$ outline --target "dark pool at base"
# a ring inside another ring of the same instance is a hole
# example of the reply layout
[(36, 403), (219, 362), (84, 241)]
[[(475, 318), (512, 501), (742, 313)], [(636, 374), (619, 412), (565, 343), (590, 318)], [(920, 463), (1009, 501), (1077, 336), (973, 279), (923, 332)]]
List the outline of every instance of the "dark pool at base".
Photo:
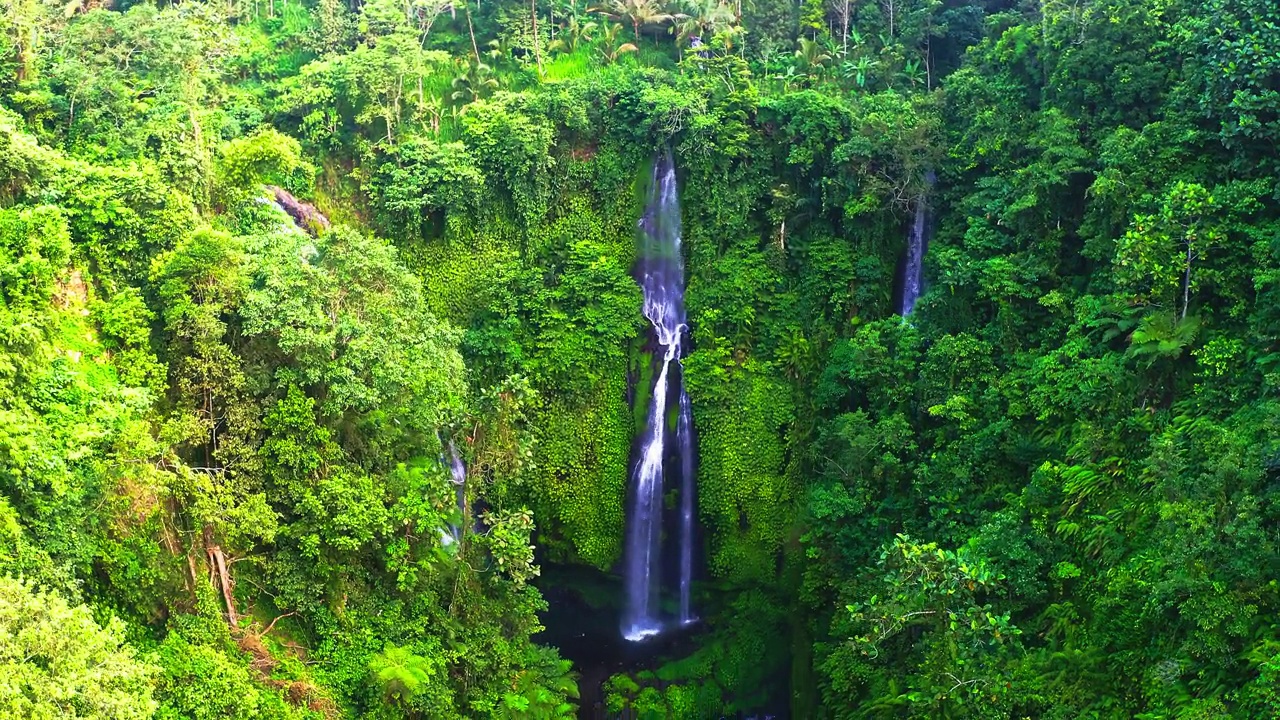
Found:
[(573, 661), (575, 671), (579, 673), (580, 719), (599, 720), (605, 719), (603, 683), (613, 674), (655, 669), (665, 661), (685, 656), (697, 650), (697, 638), (706, 629), (699, 621), (682, 628), (673, 624), (669, 630), (640, 642), (626, 641), (621, 634), (621, 579), (589, 568), (545, 564), (538, 585), (549, 608), (539, 616), (546, 630), (534, 636), (534, 641), (558, 648), (562, 657)]

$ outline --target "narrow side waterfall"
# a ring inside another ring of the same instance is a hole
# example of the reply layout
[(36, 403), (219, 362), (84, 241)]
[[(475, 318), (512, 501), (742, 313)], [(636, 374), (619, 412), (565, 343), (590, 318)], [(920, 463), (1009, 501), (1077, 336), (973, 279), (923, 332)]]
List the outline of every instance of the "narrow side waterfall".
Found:
[[(921, 194), (915, 201), (913, 222), (909, 231), (906, 255), (903, 265), (901, 298), (897, 309), (899, 314), (904, 317), (910, 315), (923, 289), (923, 260), (927, 249), (929, 224), (928, 219), (927, 194)], [(936, 180), (933, 171), (927, 171), (925, 178), (926, 186), (931, 188)]]
[[(636, 270), (644, 297), (643, 314), (652, 324), (657, 362), (646, 426), (638, 444), (631, 486), (624, 561), (625, 608), (621, 631), (627, 640), (638, 641), (662, 632), (665, 620), (660, 605), (663, 538), (664, 486), (669, 472), (680, 474), (679, 541), (679, 623), (692, 622), (691, 593), (693, 569), (694, 519), (694, 437), (689, 398), (685, 392), (680, 363), (682, 338), (687, 328), (683, 298), (684, 286), (678, 189), (672, 157), (665, 154), (656, 160), (649, 188), (647, 208), (639, 224), (639, 250)], [(669, 432), (668, 407), (676, 407), (674, 433)], [(675, 442), (668, 446), (667, 436), (674, 435)]]
[(443, 540), (445, 545), (462, 540), (462, 526), (466, 521), (466, 487), (467, 477), (465, 465), (452, 440), (447, 445), (449, 455), (451, 479), (455, 487), (456, 505), (459, 516), (459, 523), (451, 523), (448, 533), (444, 534)]
[(681, 382), (679, 414), (676, 437), (681, 466), (680, 513), (680, 544), (679, 553), (680, 561), (679, 584), (679, 622), (684, 626), (694, 621), (691, 604), (693, 569), (695, 494), (696, 477), (694, 463), (695, 443), (689, 398)]
[(900, 315), (904, 317), (911, 313), (921, 292), (922, 282), (923, 259), (925, 250), (925, 238), (926, 216), (924, 198), (919, 198), (916, 203), (914, 218), (908, 237), (907, 252), (904, 264), (901, 301), (898, 310)]

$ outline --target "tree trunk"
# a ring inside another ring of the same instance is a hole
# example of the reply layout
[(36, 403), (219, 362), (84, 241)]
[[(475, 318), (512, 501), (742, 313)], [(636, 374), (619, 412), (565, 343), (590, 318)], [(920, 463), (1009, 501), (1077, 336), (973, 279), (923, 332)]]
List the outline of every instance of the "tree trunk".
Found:
[(239, 617), (232, 590), (234, 585), (229, 573), (225, 555), (220, 546), (215, 543), (211, 526), (205, 526), (203, 533), (206, 550), (211, 570), (222, 594), (227, 610), (227, 617), (230, 627), (235, 628), (239, 626)]
[(931, 36), (926, 38), (925, 60), (926, 78), (926, 90), (932, 90), (932, 79)]
[(190, 584), (189, 589), (194, 593), (196, 586), (196, 584), (199, 580), (194, 557), (188, 552), (186, 557), (190, 579)]
[(539, 77), (541, 80), (542, 70), (542, 66), (540, 50), (540, 38), (538, 34), (536, 0), (531, 0), (531, 8), (532, 38)]
[(183, 580), (187, 590), (194, 595), (198, 580), (195, 564), (189, 549), (185, 549), (177, 527), (179, 516), (177, 499), (170, 495), (164, 502), (165, 510), (165, 515), (162, 519), (162, 539), (166, 549), (175, 557), (180, 554), (184, 554), (187, 562), (188, 576)]
[(471, 14), (468, 6), (467, 5), (466, 13), (468, 28), (475, 59), (477, 66), (480, 62), (480, 57), (477, 43), (473, 28)]
[(24, 82), (28, 76), (29, 54), (23, 45), (19, 45), (16, 49), (15, 53), (16, 59), (16, 67), (15, 76), (16, 82), (20, 84)]
[(1185, 320), (1188, 311), (1189, 301), (1189, 287), (1192, 263), (1193, 256), (1191, 243), (1187, 242), (1186, 262), (1183, 285), (1183, 302), (1181, 314), (1181, 319)]
[(847, 58), (848, 50), (848, 36), (850, 8), (849, 0), (845, 0), (843, 7), (842, 24), (842, 57)]

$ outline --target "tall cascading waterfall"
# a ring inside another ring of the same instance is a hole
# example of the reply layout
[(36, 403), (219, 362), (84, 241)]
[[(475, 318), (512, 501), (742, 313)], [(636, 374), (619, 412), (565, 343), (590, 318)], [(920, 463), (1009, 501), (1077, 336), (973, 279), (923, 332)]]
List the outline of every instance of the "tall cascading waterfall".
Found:
[[(899, 314), (904, 317), (910, 315), (923, 289), (923, 261), (927, 246), (928, 217), (926, 196), (922, 194), (915, 202), (914, 217), (908, 236), (907, 251), (903, 266), (902, 283), (902, 294), (898, 309)], [(929, 171), (926, 176), (926, 184), (931, 187), (935, 180), (934, 172)]]
[[(686, 624), (693, 620), (691, 597), (693, 575), (695, 454), (694, 434), (689, 397), (685, 391), (680, 363), (683, 336), (687, 329), (683, 299), (684, 285), (678, 191), (673, 159), (666, 153), (655, 161), (649, 189), (647, 206), (640, 223), (637, 275), (644, 296), (643, 313), (653, 326), (653, 338), (661, 358), (657, 365), (645, 430), (637, 445), (638, 455), (633, 469), (624, 561), (625, 606), (622, 629), (625, 638), (635, 642), (662, 632), (665, 622), (660, 607), (664, 485), (669, 471), (680, 474), (679, 535), (679, 623)], [(674, 433), (669, 432), (668, 408), (673, 400), (676, 412)], [(675, 437), (669, 447), (668, 435)]]

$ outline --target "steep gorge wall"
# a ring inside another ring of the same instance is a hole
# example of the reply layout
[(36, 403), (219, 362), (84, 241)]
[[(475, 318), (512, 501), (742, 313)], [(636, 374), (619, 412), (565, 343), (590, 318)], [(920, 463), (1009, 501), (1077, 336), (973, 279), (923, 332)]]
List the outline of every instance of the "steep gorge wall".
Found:
[[(812, 106), (758, 107), (754, 121), (728, 111), (716, 133), (741, 132), (721, 139), (710, 130), (639, 139), (606, 127), (588, 141), (560, 131), (546, 147), (549, 159), (526, 175), (485, 178), (491, 191), (466, 207), (446, 208), (441, 233), (405, 244), (425, 280), (431, 306), (466, 331), (463, 346), (473, 382), (484, 386), (512, 373), (526, 376), (539, 396), (527, 421), (536, 438), (531, 469), (494, 495), (532, 504), (549, 558), (610, 569), (620, 557), (630, 449), (644, 408), (643, 350), (637, 343), (644, 326), (632, 270), (641, 181), (657, 141), (673, 147), (680, 170), (689, 280), (688, 301), (693, 348), (684, 361), (700, 439), (699, 514), (708, 542), (706, 557), (711, 577), (733, 581), (773, 581), (784, 545), (799, 534), (807, 388), (815, 381), (827, 345), (866, 318), (889, 313), (901, 218), (891, 206), (853, 218), (815, 193), (817, 169), (798, 170), (790, 163), (795, 141), (832, 142), (851, 132), (846, 110), (813, 97)], [(813, 138), (807, 124), (824, 115), (842, 125), (832, 138)], [(484, 143), (464, 136), (481, 167), (486, 167)], [(627, 115), (616, 97), (613, 116)], [(721, 111), (702, 109), (709, 122)], [(534, 120), (555, 127), (553, 117)]]

